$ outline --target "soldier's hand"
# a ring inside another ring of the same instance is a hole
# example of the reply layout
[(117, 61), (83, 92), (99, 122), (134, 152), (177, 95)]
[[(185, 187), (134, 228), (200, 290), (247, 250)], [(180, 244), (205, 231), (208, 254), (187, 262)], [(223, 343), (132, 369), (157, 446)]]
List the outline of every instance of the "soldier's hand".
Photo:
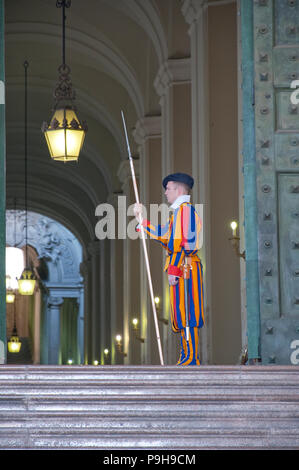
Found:
[(178, 277), (174, 275), (170, 275), (169, 273), (168, 277), (169, 285), (173, 286), (177, 285), (179, 281), (179, 277)]

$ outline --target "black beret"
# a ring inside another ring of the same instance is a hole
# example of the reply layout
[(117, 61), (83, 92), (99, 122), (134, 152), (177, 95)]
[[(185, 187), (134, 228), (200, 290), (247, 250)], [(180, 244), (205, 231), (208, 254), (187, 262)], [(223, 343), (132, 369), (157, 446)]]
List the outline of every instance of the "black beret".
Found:
[(194, 183), (194, 179), (189, 175), (184, 173), (175, 173), (169, 175), (163, 179), (163, 186), (166, 190), (167, 183), (170, 181), (176, 182), (183, 183), (187, 185), (192, 189)]

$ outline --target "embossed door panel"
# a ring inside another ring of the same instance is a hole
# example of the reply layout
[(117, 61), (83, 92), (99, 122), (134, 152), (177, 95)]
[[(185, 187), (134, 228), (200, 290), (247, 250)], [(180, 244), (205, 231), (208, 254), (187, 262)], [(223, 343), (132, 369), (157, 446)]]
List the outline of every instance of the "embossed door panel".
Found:
[(299, 80), (299, 0), (254, 0), (255, 117), (255, 136), (258, 218), (258, 245), (260, 300), (260, 337), (262, 362), (274, 364), (296, 364), (294, 352), (299, 348), (299, 104), (293, 103), (291, 97), (293, 90), (291, 86), (292, 81)]
[(280, 311), (284, 318), (294, 316), (299, 327), (299, 175), (278, 174), (278, 216), (279, 238), (279, 244), (280, 250), (279, 254), (280, 274), (280, 298), (281, 300)]

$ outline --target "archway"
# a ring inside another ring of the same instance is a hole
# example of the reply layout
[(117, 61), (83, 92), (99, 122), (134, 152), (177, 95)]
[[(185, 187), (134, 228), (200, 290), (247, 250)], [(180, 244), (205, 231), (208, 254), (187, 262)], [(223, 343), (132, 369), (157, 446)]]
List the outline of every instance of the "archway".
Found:
[[(82, 246), (75, 236), (60, 223), (46, 216), (33, 212), (28, 212), (27, 216), (28, 224), (28, 240), (27, 238), (29, 264), (37, 279), (34, 295), (27, 298), (17, 294), (15, 304), (8, 305), (7, 312), (7, 334), (11, 334), (13, 324), (14, 310), (16, 315), (17, 328), (22, 341), (22, 352), (20, 356), (8, 354), (8, 363), (13, 363), (58, 364), (78, 364), (83, 363), (84, 296), (82, 279), (80, 273), (80, 264), (82, 260)], [(19, 248), (25, 248), (25, 211), (7, 210), (6, 215), (6, 236), (7, 246), (15, 246)]]

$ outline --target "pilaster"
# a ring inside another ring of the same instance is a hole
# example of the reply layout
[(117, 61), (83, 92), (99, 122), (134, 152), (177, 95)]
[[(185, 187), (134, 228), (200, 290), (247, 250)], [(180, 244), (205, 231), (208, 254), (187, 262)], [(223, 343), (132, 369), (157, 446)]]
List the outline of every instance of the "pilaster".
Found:
[[(161, 132), (161, 116), (149, 116), (141, 119), (137, 122), (134, 133), (134, 137), (137, 144), (140, 157), (140, 182), (141, 200), (147, 211), (147, 219), (151, 218), (150, 205), (155, 204), (159, 205), (163, 202), (161, 165), (162, 155)], [(141, 300), (140, 309), (141, 313), (140, 330), (140, 335), (145, 338), (145, 342), (141, 347), (141, 362), (150, 364), (159, 363), (159, 358), (152, 304), (149, 289), (149, 284), (142, 244), (140, 242), (140, 296)], [(163, 263), (164, 259), (163, 252), (160, 245), (147, 239), (147, 247), (149, 258), (151, 277), (155, 296), (158, 296), (161, 300), (160, 304), (163, 305)], [(159, 324), (160, 335), (163, 347), (164, 328), (163, 324)]]
[(100, 346), (101, 348), (100, 339), (100, 298), (101, 294), (100, 287), (100, 258), (101, 250), (100, 241), (96, 240), (90, 242), (88, 246), (88, 251), (91, 256), (91, 324), (91, 336), (89, 339), (91, 342), (91, 361), (100, 361)]
[(210, 332), (212, 327), (209, 312), (210, 308), (211, 288), (211, 267), (210, 224), (210, 189), (209, 154), (209, 104), (208, 99), (209, 95), (208, 58), (208, 0), (184, 0), (182, 7), (182, 12), (186, 21), (190, 26), (189, 31), (191, 46), (191, 65), (190, 63), (192, 90), (191, 88), (192, 104), (192, 173), (194, 180), (194, 186), (192, 190), (192, 199), (193, 203), (199, 203), (203, 204), (203, 246), (200, 252), (204, 270), (205, 312), (206, 326), (201, 331), (201, 357), (203, 362), (208, 362), (210, 346)]
[(80, 265), (80, 273), (83, 279), (84, 289), (84, 364), (91, 363), (92, 359), (91, 339), (92, 325), (92, 297), (91, 274), (91, 259), (87, 258), (82, 261)]
[[(126, 364), (140, 363), (140, 355), (138, 350), (134, 349), (132, 338), (132, 319), (138, 316), (140, 307), (140, 279), (139, 264), (140, 260), (139, 249), (139, 239), (131, 240), (126, 232), (123, 242), (123, 340), (122, 349), (128, 355), (123, 359)], [(135, 203), (135, 196), (132, 182), (132, 178), (129, 160), (125, 160), (120, 164), (118, 172), (118, 177), (122, 185), (122, 190), (125, 197), (126, 195), (126, 215), (129, 206)], [(134, 169), (138, 187), (139, 173), (139, 159), (134, 158)], [(133, 212), (130, 212), (126, 218), (126, 227), (133, 218)]]
[(162, 138), (162, 175), (164, 176), (175, 171), (191, 171), (191, 82), (190, 57), (179, 59), (170, 59), (161, 65), (154, 82), (155, 89), (160, 98), (162, 120), (161, 124)]
[(119, 363), (123, 363), (123, 357), (118, 356), (116, 347), (115, 336), (118, 334), (123, 334), (123, 285), (124, 281), (123, 276), (123, 240), (118, 237), (118, 224), (121, 223), (122, 218), (120, 215), (120, 223), (119, 218), (118, 210), (122, 211), (122, 207), (117, 203), (119, 202), (118, 197), (124, 195), (121, 193), (110, 193), (107, 198), (107, 202), (113, 206), (115, 211), (115, 238), (109, 240), (110, 248), (110, 344), (111, 342), (110, 360), (112, 364)]
[(47, 325), (48, 347), (48, 364), (61, 364), (60, 339), (60, 308), (63, 302), (63, 297), (58, 297), (50, 296), (48, 300), (48, 308)]
[[(160, 97), (161, 113), (162, 155), (162, 178), (168, 174), (175, 172), (182, 172), (192, 174), (192, 156), (191, 111), (191, 57), (177, 59), (169, 59), (161, 65), (155, 80), (154, 85), (157, 93)], [(165, 359), (169, 365), (176, 362), (178, 352), (177, 335), (172, 334), (169, 327), (168, 332), (164, 339)], [(163, 318), (170, 318), (169, 286), (167, 276), (163, 276)]]

